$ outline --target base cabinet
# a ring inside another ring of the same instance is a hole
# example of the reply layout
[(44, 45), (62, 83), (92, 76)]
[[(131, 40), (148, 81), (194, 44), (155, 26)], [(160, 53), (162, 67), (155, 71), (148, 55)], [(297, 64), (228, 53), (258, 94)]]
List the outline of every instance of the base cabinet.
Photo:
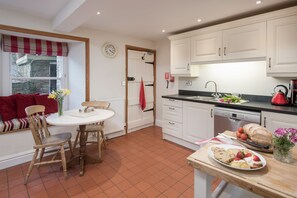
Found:
[(183, 102), (183, 136), (182, 136), (184, 140), (194, 143), (198, 140), (203, 140), (211, 138), (214, 136), (214, 117), (213, 115), (214, 105), (205, 104), (201, 103), (187, 102)]
[(163, 124), (162, 128), (163, 134), (163, 138), (193, 150), (196, 150), (200, 147), (194, 143), (198, 140), (203, 140), (208, 139), (214, 136), (214, 122), (213, 113), (214, 105), (193, 102), (189, 102), (171, 99), (163, 99)]
[(274, 132), (276, 129), (281, 128), (296, 128), (297, 130), (297, 116), (293, 115), (283, 114), (279, 113), (267, 112), (263, 111), (261, 112), (262, 116), (262, 126), (266, 127), (269, 131)]

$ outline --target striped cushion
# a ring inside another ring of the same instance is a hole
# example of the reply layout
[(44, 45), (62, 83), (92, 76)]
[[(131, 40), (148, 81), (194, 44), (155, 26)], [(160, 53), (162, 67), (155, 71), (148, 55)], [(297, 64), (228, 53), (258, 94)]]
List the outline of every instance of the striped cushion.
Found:
[(5, 121), (0, 121), (0, 133), (10, 132), (15, 130), (24, 129), (29, 127), (29, 120), (28, 122), (27, 118), (16, 118), (11, 120)]

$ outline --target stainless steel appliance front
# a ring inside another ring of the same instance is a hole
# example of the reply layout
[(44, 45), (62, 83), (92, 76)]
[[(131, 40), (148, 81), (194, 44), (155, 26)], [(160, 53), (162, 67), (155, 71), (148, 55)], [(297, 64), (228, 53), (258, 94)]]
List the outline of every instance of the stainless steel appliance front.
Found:
[(237, 131), (238, 128), (243, 126), (246, 124), (251, 123), (255, 123), (260, 124), (261, 120), (261, 116), (260, 112), (258, 112), (243, 110), (230, 109), (230, 108), (215, 107), (214, 110), (214, 126), (215, 136), (219, 134), (217, 133), (222, 133), (227, 130), (233, 131)]

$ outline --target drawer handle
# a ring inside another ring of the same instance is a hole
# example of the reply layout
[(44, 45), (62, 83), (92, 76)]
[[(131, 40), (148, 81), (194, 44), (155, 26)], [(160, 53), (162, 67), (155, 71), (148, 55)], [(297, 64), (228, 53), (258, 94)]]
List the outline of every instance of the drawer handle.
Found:
[(169, 101), (176, 101), (173, 99), (169, 99)]
[(171, 110), (175, 110), (175, 108), (171, 107), (168, 108)]
[(175, 123), (171, 122), (168, 123), (171, 125), (175, 125)]

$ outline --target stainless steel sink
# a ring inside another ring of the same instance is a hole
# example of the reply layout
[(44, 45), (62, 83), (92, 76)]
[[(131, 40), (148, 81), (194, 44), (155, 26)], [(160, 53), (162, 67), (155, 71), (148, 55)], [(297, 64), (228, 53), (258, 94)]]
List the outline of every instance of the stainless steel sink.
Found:
[(210, 96), (189, 96), (185, 98), (189, 99), (202, 100), (206, 100), (210, 101), (211, 100), (215, 100), (215, 98)]

